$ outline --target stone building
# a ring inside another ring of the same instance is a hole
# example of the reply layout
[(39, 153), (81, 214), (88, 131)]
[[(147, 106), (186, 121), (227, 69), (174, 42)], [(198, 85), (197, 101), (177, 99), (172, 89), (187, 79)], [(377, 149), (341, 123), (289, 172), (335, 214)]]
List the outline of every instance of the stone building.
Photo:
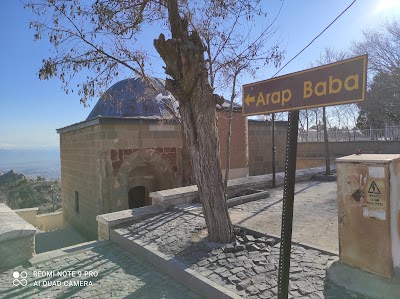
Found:
[[(178, 110), (171, 94), (165, 90), (163, 81), (156, 79), (145, 80), (140, 78), (122, 80), (112, 86), (99, 100), (86, 120), (57, 130), (60, 135), (61, 181), (64, 219), (65, 223), (72, 225), (89, 238), (95, 238), (97, 234), (97, 215), (151, 204), (149, 196), (150, 192), (182, 186), (193, 183), (189, 161), (183, 146), (181, 127), (174, 116)], [(232, 146), (230, 178), (244, 177), (248, 175), (248, 131), (246, 118), (241, 115), (240, 107), (235, 107), (232, 127)], [(221, 155), (223, 173), (226, 166), (226, 132), (228, 116), (223, 107), (217, 107)]]

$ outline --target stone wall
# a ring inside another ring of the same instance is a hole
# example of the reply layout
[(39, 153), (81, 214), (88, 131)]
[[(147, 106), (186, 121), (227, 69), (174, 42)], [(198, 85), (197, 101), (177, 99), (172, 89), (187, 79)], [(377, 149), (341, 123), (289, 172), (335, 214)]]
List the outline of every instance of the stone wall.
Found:
[[(265, 121), (248, 120), (249, 158), (249, 175), (251, 176), (272, 173), (272, 126), (267, 125)], [(277, 121), (275, 124), (275, 136), (276, 158), (276, 172), (284, 171), (285, 165), (286, 143), (287, 127), (287, 123)]]
[(37, 215), (37, 227), (41, 229), (43, 231), (49, 231), (56, 230), (64, 228), (63, 211), (49, 213)]
[[(244, 177), (248, 176), (249, 172), (248, 156), (248, 126), (246, 117), (242, 117), (241, 110), (233, 113), (232, 125), (231, 146), (230, 171), (229, 179)], [(227, 131), (228, 127), (229, 113), (220, 111), (218, 114), (218, 129), (220, 148), (221, 167), (223, 176), (225, 175), (227, 150)]]
[[(334, 163), (336, 158), (354, 154), (358, 149), (365, 154), (396, 154), (400, 153), (400, 141), (347, 141), (343, 142), (329, 142), (329, 147), (331, 164)], [(297, 164), (297, 168), (305, 168), (323, 166), (325, 165), (325, 148), (323, 142), (300, 142), (298, 145)]]
[(100, 188), (102, 177), (101, 177), (103, 165), (102, 156), (102, 140), (107, 138), (107, 131), (103, 130), (100, 125), (94, 125), (65, 132), (60, 134), (61, 179), (62, 200), (64, 221), (75, 227), (81, 233), (91, 240), (96, 237), (97, 224), (95, 218), (102, 210), (102, 196)]
[(37, 215), (38, 207), (34, 208), (29, 208), (13, 210), (13, 211), (27, 222), (38, 228), (43, 231), (48, 231), (60, 229), (64, 228), (63, 212), (61, 211)]
[[(249, 175), (258, 175), (272, 173), (272, 141), (271, 137), (272, 127), (268, 125), (263, 121), (248, 120), (249, 156)], [(345, 141), (343, 142), (329, 142), (330, 158), (330, 163), (333, 164), (336, 158), (353, 154), (359, 149), (362, 153), (381, 154), (396, 154), (400, 153), (400, 141)], [(325, 166), (325, 147), (323, 142), (299, 142), (297, 146), (297, 154), (296, 169), (304, 169), (316, 167)], [(285, 164), (286, 144), (286, 122), (276, 122), (275, 132), (277, 172), (284, 171)]]
[(27, 222), (31, 224), (36, 227), (37, 225), (37, 215), (38, 207), (34, 207), (36, 208), (32, 208), (18, 209), (13, 211)]
[[(366, 154), (396, 154), (400, 152), (400, 141), (346, 141), (342, 142), (329, 142), (329, 149), (332, 156), (339, 156), (337, 157), (353, 154), (359, 149)], [(298, 156), (305, 157), (323, 157), (325, 152), (324, 143), (322, 142), (300, 142), (298, 145)]]
[[(151, 204), (148, 194), (151, 192), (179, 187), (184, 184), (188, 172), (182, 157), (182, 150), (183, 142), (181, 126), (174, 122), (168, 122), (162, 123), (158, 120), (121, 118), (104, 118), (98, 118), (57, 130), (60, 134), (61, 181), (64, 217), (64, 222), (74, 226), (77, 230), (88, 238), (96, 238), (97, 230), (96, 216), (102, 214), (128, 209), (129, 205), (128, 192), (135, 187), (142, 186), (146, 191), (146, 204)], [(232, 140), (231, 177), (244, 177), (248, 175), (247, 120), (239, 112), (235, 112), (232, 125), (233, 129)], [(218, 123), (223, 167), (225, 167), (226, 155), (226, 132), (228, 117), (228, 113), (218, 112), (219, 116)], [(79, 200), (79, 212), (76, 206)]]
[(26, 262), (31, 258), (35, 252), (35, 239), (36, 229), (34, 227), (19, 216), (5, 204), (0, 203), (0, 269), (8, 269), (17, 265), (20, 265)]
[[(88, 238), (96, 238), (97, 230), (96, 215), (122, 210), (128, 208), (128, 190), (138, 184), (151, 188), (148, 192), (160, 190), (158, 188), (171, 188), (179, 186), (182, 180), (181, 174), (183, 170), (181, 155), (182, 142), (180, 126), (176, 124), (160, 124), (159, 121), (130, 119), (100, 119), (96, 124), (86, 122), (65, 129), (60, 129), (61, 180), (64, 216), (65, 222), (71, 224)], [(76, 194), (79, 194), (79, 213), (76, 209)], [(147, 164), (150, 173), (141, 173)], [(137, 178), (141, 175), (143, 179)]]

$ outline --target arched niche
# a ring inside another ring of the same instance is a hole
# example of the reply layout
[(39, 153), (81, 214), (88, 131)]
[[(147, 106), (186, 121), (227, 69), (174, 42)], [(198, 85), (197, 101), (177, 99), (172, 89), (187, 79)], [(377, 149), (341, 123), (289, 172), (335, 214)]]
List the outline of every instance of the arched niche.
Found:
[(114, 189), (112, 193), (112, 200), (111, 205), (113, 211), (128, 209), (133, 206), (136, 207), (146, 205), (151, 205), (151, 201), (149, 197), (150, 192), (174, 188), (175, 186), (175, 175), (173, 168), (168, 160), (160, 155), (156, 150), (147, 149), (135, 152), (128, 156), (124, 161), (119, 170), (115, 180)]

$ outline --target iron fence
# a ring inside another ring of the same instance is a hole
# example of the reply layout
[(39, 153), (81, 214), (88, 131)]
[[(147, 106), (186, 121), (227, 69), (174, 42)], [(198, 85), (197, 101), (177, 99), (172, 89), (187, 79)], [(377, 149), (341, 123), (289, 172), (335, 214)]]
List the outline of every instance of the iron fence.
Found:
[[(400, 140), (400, 126), (388, 126), (382, 129), (371, 129), (373, 128), (362, 130), (328, 130), (328, 141), (360, 141), (383, 140), (383, 141), (390, 140)], [(298, 137), (299, 142), (324, 142), (324, 131), (310, 131), (308, 132), (299, 132)]]

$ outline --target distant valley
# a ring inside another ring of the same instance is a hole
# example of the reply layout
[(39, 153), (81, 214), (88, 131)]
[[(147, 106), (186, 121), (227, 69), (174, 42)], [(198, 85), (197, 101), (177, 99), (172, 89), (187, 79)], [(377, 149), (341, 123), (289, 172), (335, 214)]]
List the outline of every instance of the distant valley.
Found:
[(60, 166), (60, 156), (59, 149), (0, 149), (0, 174), (5, 173), (12, 169), (17, 173), (21, 173), (28, 177), (35, 178), (39, 176), (49, 179), (57, 179), (61, 177)]

